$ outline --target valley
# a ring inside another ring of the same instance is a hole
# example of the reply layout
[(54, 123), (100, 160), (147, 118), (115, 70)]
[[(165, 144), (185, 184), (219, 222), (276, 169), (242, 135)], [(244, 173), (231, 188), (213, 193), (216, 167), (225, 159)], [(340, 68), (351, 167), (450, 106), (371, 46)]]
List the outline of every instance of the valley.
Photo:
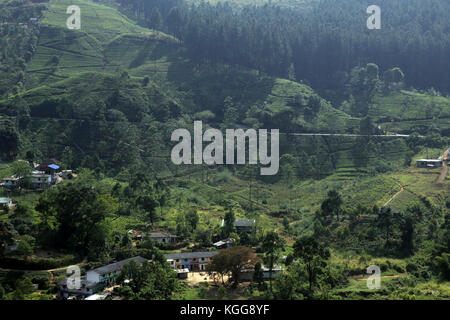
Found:
[[(384, 0), (379, 3), (387, 14), (379, 34), (359, 29), (367, 18), (364, 7), (360, 20), (355, 12), (366, 5), (347, 0), (337, 7), (328, 0), (290, 1), (100, 0), (76, 0), (81, 10), (81, 29), (67, 29), (67, 9), (74, 1), (64, 0), (33, 1), (1, 0), (0, 5), (0, 181), (0, 291), (4, 300), (84, 299), (99, 293), (112, 300), (214, 300), (218, 299), (261, 300), (366, 300), (449, 300), (450, 179), (448, 159), (450, 144), (450, 81), (446, 72), (448, 38), (447, 2), (439, 0), (428, 8), (434, 17), (432, 23), (420, 0), (396, 6)], [(66, 269), (72, 265), (81, 269), (83, 287), (71, 292)], [(381, 269), (381, 290), (367, 287), (367, 267), (374, 265)], [(229, 148), (224, 142), (229, 131), (245, 135)], [(264, 147), (256, 134), (271, 131), (272, 142)], [(312, 263), (306, 251), (315, 250)], [(269, 165), (271, 174), (261, 174)]]

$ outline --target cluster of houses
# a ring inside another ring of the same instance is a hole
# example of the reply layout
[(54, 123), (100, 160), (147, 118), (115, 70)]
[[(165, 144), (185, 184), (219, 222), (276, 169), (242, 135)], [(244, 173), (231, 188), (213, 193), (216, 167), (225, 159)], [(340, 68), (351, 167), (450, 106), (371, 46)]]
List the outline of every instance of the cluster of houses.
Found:
[(123, 260), (94, 269), (87, 271), (86, 276), (81, 277), (78, 287), (75, 281), (71, 283), (75, 278), (68, 278), (61, 280), (58, 284), (59, 288), (58, 299), (66, 299), (70, 296), (77, 296), (84, 299), (104, 289), (104, 288), (115, 284), (123, 266), (127, 263), (133, 260), (142, 266), (143, 262), (147, 260), (139, 256)]
[[(44, 162), (40, 164), (33, 163), (33, 169), (29, 177), (29, 187), (33, 189), (44, 189), (49, 187), (54, 184), (58, 183), (66, 179), (71, 179), (74, 175), (72, 170), (61, 170), (60, 165), (54, 161), (50, 161)], [(17, 176), (13, 175), (13, 176), (2, 179), (0, 186), (5, 188), (12, 189), (20, 187), (20, 182), (24, 177)]]
[[(140, 265), (147, 260), (137, 255), (136, 257), (130, 258), (91, 270), (87, 271), (86, 275), (81, 277), (79, 287), (75, 288), (70, 282), (74, 278), (66, 278), (58, 283), (59, 287), (58, 299), (67, 299), (74, 296), (89, 300), (105, 297), (96, 293), (107, 287), (115, 284), (123, 266), (132, 260), (136, 261)], [(170, 253), (163, 255), (173, 270), (177, 272), (178, 279), (187, 279), (189, 272), (201, 272), (207, 270), (207, 266), (220, 249), (228, 248), (234, 245), (234, 239), (228, 238), (214, 243), (214, 247), (219, 250), (209, 251), (185, 252)], [(136, 235), (134, 229), (128, 232), (134, 234), (134, 236), (147, 237), (156, 242), (166, 244), (175, 243), (177, 237), (165, 232), (151, 232), (147, 234), (140, 233)], [(239, 228), (239, 232), (251, 232), (255, 226), (256, 220), (235, 220), (235, 227)], [(242, 270), (241, 277), (241, 281), (250, 281), (253, 277), (254, 270)], [(283, 268), (279, 266), (275, 266), (272, 271), (272, 277), (274, 278), (283, 272)], [(262, 265), (263, 279), (269, 279), (269, 269)]]
[[(187, 278), (188, 272), (205, 271), (207, 266), (211, 261), (214, 256), (218, 253), (220, 249), (231, 248), (234, 244), (235, 240), (231, 238), (227, 238), (216, 242), (212, 245), (218, 250), (213, 251), (183, 252), (166, 254), (164, 255), (170, 265), (177, 273), (179, 278), (183, 279)], [(242, 233), (244, 232), (249, 233), (253, 231), (256, 224), (255, 220), (244, 219), (240, 220), (239, 219), (234, 221), (234, 225), (238, 233)], [(254, 270), (242, 270), (241, 280), (248, 281), (252, 279)], [(272, 272), (272, 278), (282, 273), (283, 269), (279, 266), (275, 266)], [(262, 268), (264, 280), (269, 278), (269, 269), (264, 266)], [(224, 222), (222, 219), (222, 226), (224, 226)]]

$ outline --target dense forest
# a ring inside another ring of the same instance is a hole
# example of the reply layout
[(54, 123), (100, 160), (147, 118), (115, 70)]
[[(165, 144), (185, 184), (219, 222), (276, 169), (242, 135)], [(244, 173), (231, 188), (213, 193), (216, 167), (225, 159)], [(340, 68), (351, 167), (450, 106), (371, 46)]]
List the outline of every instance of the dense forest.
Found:
[(408, 86), (425, 89), (432, 87), (445, 93), (450, 92), (450, 79), (447, 72), (439, 72), (448, 68), (450, 47), (448, 13), (450, 4), (444, 1), (434, 0), (427, 2), (418, 0), (378, 1), (377, 5), (383, 8), (382, 19), (382, 29), (375, 32), (366, 28), (366, 8), (373, 2), (356, 0), (332, 1), (312, 1), (307, 9), (281, 8), (274, 2), (260, 6), (233, 7), (226, 2), (220, 2), (216, 5), (203, 2), (196, 7), (182, 1), (160, 1), (128, 0), (119, 2), (123, 8), (145, 26), (166, 31), (182, 39), (190, 51), (191, 58), (198, 62), (219, 62), (261, 70), (278, 76), (289, 77), (305, 81), (315, 88), (332, 89), (344, 89), (340, 87), (350, 76), (352, 68), (372, 62), (377, 64), (383, 72), (394, 67), (399, 67), (407, 74), (406, 81)]

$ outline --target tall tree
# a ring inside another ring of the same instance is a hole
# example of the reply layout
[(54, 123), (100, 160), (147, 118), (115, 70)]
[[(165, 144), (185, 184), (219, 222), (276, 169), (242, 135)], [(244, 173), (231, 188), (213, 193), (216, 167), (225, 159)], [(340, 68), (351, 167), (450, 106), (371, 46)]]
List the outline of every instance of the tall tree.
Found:
[(321, 206), (321, 210), (322, 210), (324, 215), (327, 216), (331, 216), (336, 215), (336, 218), (339, 222), (339, 216), (342, 210), (341, 205), (342, 207), (343, 201), (341, 195), (335, 190), (330, 190), (327, 195), (327, 198), (322, 202)]
[(228, 212), (225, 215), (224, 220), (223, 233), (224, 237), (229, 237), (231, 233), (233, 233), (235, 230), (234, 221), (235, 223), (235, 217), (232, 208), (229, 208)]
[(219, 253), (212, 257), (211, 263), (207, 266), (207, 270), (209, 274), (214, 274), (212, 273), (217, 272), (221, 274), (225, 274), (229, 273), (231, 276), (233, 281), (232, 286), (236, 288), (239, 282), (241, 273), (243, 269), (248, 269), (253, 270), (255, 264), (258, 260), (255, 253), (253, 252), (251, 248), (240, 246), (222, 249)]
[(161, 30), (163, 26), (163, 19), (159, 10), (156, 6), (152, 11), (149, 23), (149, 27), (156, 30)]
[(273, 267), (279, 261), (281, 251), (284, 249), (285, 241), (281, 238), (279, 236), (276, 232), (272, 231), (267, 233), (264, 237), (262, 241), (261, 247), (265, 254), (265, 259), (267, 264), (269, 268), (269, 288), (272, 293), (272, 279)]
[(294, 250), (294, 256), (300, 259), (305, 265), (308, 276), (309, 288), (309, 292), (311, 296), (313, 292), (313, 286), (316, 282), (318, 273), (327, 265), (327, 261), (330, 256), (329, 250), (321, 244), (312, 236), (306, 236), (298, 239), (293, 246)]
[(183, 19), (179, 9), (175, 7), (170, 10), (170, 11), (166, 19), (166, 23), (168, 27), (169, 32), (179, 38), (181, 37), (182, 33), (181, 33), (183, 26)]

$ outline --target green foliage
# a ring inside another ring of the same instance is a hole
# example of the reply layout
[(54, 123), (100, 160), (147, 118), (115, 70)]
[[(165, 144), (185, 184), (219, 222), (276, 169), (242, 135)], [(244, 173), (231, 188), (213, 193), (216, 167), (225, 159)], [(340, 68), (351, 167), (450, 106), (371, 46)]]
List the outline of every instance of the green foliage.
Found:
[(224, 218), (223, 235), (225, 237), (229, 237), (231, 233), (235, 231), (235, 227), (234, 225), (235, 217), (232, 208), (229, 208)]
[(308, 274), (309, 290), (310, 296), (313, 292), (313, 285), (316, 284), (318, 275), (327, 264), (327, 260), (330, 256), (329, 250), (321, 244), (312, 236), (304, 236), (306, 237), (299, 238), (294, 245), (294, 255), (300, 259), (304, 263)]
[(15, 125), (11, 120), (0, 117), (0, 135), (2, 138), (0, 141), (0, 156), (5, 159), (9, 160), (13, 159), (17, 155), (20, 141), (19, 134)]
[(84, 185), (80, 182), (73, 182), (62, 185), (58, 188), (53, 188), (47, 191), (39, 200), (35, 210), (40, 212), (42, 221), (41, 225), (42, 235), (45, 238), (55, 247), (67, 249), (79, 252), (100, 252), (105, 243), (103, 238), (106, 237), (104, 226), (102, 224), (107, 215), (113, 213), (117, 210), (116, 203), (117, 200), (108, 195), (100, 194), (96, 191), (94, 187), (89, 185)]
[[(269, 232), (262, 238), (261, 248), (265, 255), (265, 260), (269, 269), (269, 273), (270, 291), (272, 291), (272, 274), (273, 268), (280, 258), (281, 251), (283, 250), (285, 245), (285, 241), (281, 238), (279, 236), (276, 232)], [(256, 269), (255, 272), (256, 274)]]
[(170, 299), (172, 295), (178, 288), (178, 282), (176, 278), (176, 273), (165, 263), (155, 261), (153, 262), (144, 262), (141, 267), (134, 263), (130, 263), (124, 267), (124, 272), (121, 272), (119, 279), (126, 279), (131, 280), (128, 285), (122, 285), (121, 292), (127, 299), (134, 300), (166, 300)]
[(33, 252), (33, 248), (31, 244), (27, 241), (25, 240), (21, 240), (18, 242), (17, 249), (17, 253), (20, 255), (24, 256), (28, 256), (32, 254)]
[(221, 277), (223, 283), (223, 276), (227, 274), (231, 274), (232, 280), (232, 284), (233, 288), (236, 288), (239, 282), (241, 271), (243, 269), (253, 269), (255, 264), (257, 260), (256, 256), (249, 247), (237, 246), (221, 250), (219, 253), (218, 253), (212, 257), (212, 261), (207, 265), (207, 270), (210, 275), (217, 274)]

